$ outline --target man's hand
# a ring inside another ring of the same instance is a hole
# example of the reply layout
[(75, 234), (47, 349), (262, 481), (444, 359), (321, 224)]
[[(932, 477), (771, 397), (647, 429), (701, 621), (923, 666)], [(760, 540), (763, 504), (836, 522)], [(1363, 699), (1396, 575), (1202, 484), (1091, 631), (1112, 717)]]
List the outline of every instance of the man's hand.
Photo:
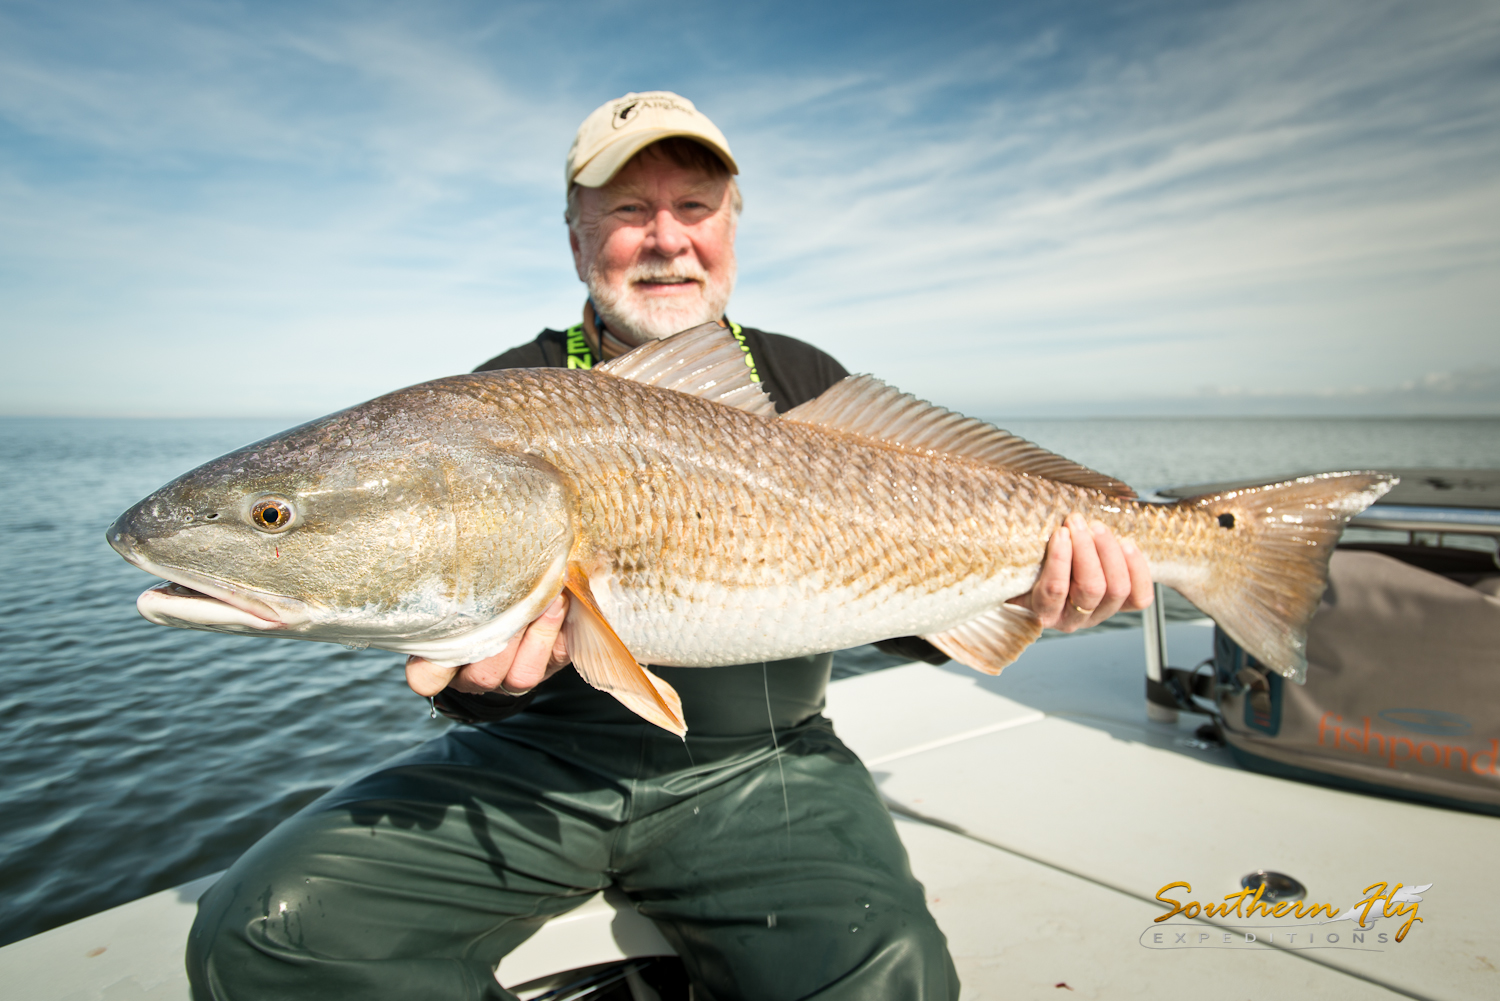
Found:
[(534, 620), (498, 654), (457, 668), (439, 667), (420, 657), (409, 657), (406, 667), (408, 686), (420, 696), (430, 697), (450, 686), (461, 692), (482, 694), (498, 690), (510, 695), (524, 694), (570, 662), (565, 638), (561, 630), (567, 611), (569, 598), (565, 592), (557, 597), (540, 617)]
[(1155, 593), (1147, 559), (1132, 539), (1118, 540), (1102, 522), (1087, 523), (1081, 514), (1074, 513), (1052, 534), (1038, 580), (1031, 592), (1011, 601), (1035, 612), (1044, 626), (1067, 632), (1095, 625), (1121, 610), (1140, 610), (1150, 606)]

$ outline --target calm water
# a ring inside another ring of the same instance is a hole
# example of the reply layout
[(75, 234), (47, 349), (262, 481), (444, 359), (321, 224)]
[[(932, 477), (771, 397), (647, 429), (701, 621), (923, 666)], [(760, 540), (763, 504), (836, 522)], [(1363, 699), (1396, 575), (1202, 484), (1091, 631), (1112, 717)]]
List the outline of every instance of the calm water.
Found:
[[(118, 513), (170, 478), (214, 456), (283, 427), (280, 421), (125, 421), (0, 419), (0, 643), (5, 653), (0, 721), (0, 944), (223, 868), (267, 829), (341, 779), (446, 729), (404, 685), (397, 655), (284, 640), (232, 637), (154, 627), (135, 615), (134, 598), (154, 580), (120, 560), (103, 541), (103, 530)], [(1142, 488), (1322, 469), (1406, 465), (1500, 467), (1500, 420), (1259, 420), (1005, 421), (1005, 427)], [(840, 674), (875, 668), (894, 662), (867, 649), (840, 655)]]

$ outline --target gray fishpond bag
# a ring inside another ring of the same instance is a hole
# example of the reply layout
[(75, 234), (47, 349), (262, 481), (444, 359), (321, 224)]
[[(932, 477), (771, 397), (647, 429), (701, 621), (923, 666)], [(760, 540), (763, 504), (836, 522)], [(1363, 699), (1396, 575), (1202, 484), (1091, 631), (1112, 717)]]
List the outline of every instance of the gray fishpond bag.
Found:
[(1500, 815), (1500, 574), (1490, 553), (1409, 545), (1358, 544), (1341, 546), (1332, 557), (1329, 587), (1309, 630), (1306, 686), (1292, 684), (1254, 660), (1220, 630), (1216, 630), (1213, 692), (1225, 741), (1240, 766), (1276, 776)]

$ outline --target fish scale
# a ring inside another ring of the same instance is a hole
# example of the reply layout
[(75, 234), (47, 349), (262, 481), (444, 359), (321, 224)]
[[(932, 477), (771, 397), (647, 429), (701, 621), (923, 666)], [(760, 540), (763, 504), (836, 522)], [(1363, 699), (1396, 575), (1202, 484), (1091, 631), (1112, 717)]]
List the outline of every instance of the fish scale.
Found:
[[(854, 645), (890, 634), (938, 633), (1030, 588), (1050, 533), (1074, 510), (1116, 525), (1136, 524), (1135, 507), (1070, 484), (1042, 481), (956, 458), (918, 455), (793, 422), (769, 420), (686, 395), (579, 370), (481, 373), (449, 383), (485, 404), (570, 480), (579, 497), (578, 540), (599, 567), (595, 595), (622, 640), (648, 664), (709, 666), (812, 652), (827, 644)], [(560, 413), (547, 402), (562, 397), (572, 405)], [(631, 414), (653, 414), (654, 419), (631, 423)], [(605, 420), (608, 411), (624, 412), (625, 420)], [(808, 603), (809, 589), (825, 600)], [(1154, 540), (1140, 539), (1149, 556)]]

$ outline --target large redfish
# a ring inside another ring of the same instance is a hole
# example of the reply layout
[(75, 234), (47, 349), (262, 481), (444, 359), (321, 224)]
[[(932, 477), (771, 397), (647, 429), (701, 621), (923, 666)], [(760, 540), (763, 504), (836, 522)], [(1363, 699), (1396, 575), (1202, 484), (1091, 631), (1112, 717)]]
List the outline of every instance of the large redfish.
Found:
[(592, 370), (515, 370), (462, 375), (407, 388), (279, 434), (200, 466), (145, 498), (110, 526), (108, 540), (129, 562), (171, 581), (140, 596), (140, 612), (156, 623), (234, 633), (259, 633), (382, 648), (453, 666), (495, 654), (565, 588), (573, 596), (565, 629), (576, 669), (648, 720), (684, 733), (677, 695), (640, 664), (704, 667), (785, 658), (905, 635), (922, 635), (960, 662), (993, 674), (1015, 659), (1042, 631), (1034, 614), (1005, 602), (1033, 587), (1050, 534), (1074, 511), (1102, 521), (1145, 552), (1156, 579), (1181, 591), (1264, 664), (1300, 679), (1306, 626), (1324, 591), (1328, 558), (1346, 521), (1390, 489), (1392, 478), (1372, 472), (1331, 473), (1160, 505), (1138, 501), (1127, 486), (982, 422), (922, 402), (867, 376), (851, 377), (778, 419), (731, 336), (710, 324), (643, 347)]

